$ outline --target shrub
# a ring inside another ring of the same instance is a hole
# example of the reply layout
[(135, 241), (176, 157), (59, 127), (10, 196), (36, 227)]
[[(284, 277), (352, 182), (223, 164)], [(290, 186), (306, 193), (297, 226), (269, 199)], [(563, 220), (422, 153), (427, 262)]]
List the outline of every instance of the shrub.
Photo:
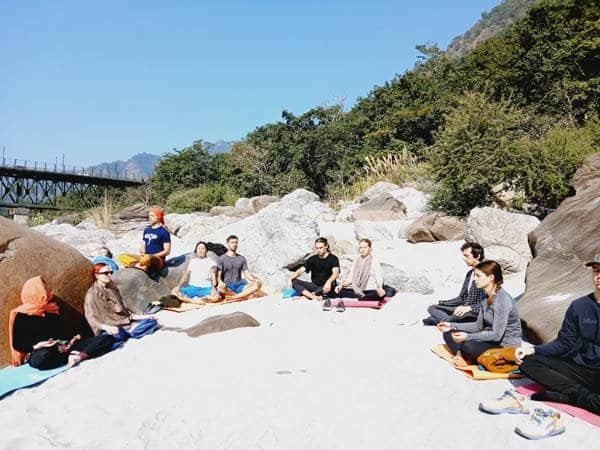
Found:
[(170, 194), (167, 200), (166, 205), (169, 211), (179, 213), (189, 213), (197, 211), (207, 211), (214, 206), (223, 205), (233, 205), (238, 197), (230, 187), (220, 184), (210, 184), (201, 186), (196, 188), (174, 192)]

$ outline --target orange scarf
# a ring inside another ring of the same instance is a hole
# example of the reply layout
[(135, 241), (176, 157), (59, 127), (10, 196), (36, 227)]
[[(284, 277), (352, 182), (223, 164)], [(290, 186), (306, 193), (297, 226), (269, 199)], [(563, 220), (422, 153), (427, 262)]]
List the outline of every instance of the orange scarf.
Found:
[(150, 210), (152, 212), (155, 214), (160, 223), (164, 225), (165, 224), (164, 215), (164, 211), (162, 208), (158, 207), (151, 207)]
[(59, 307), (57, 303), (52, 302), (53, 294), (45, 284), (41, 276), (28, 279), (23, 286), (21, 293), (21, 297), (22, 305), (11, 310), (9, 314), (9, 338), (12, 355), (12, 366), (20, 366), (24, 361), (26, 355), (18, 351), (13, 348), (13, 326), (15, 317), (19, 313), (44, 317), (46, 313), (59, 314)]

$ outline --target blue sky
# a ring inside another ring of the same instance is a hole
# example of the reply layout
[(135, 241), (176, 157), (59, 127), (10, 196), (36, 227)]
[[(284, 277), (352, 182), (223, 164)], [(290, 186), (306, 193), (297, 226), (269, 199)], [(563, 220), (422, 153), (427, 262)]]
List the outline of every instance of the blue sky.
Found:
[(200, 138), (208, 141), (241, 139), (257, 126), (279, 120), (283, 108), (299, 114), (316, 105), (332, 104), (343, 98), (348, 108), (370, 89), (413, 67), (417, 54), (415, 45), (430, 42), (445, 48), (453, 37), (462, 33), (501, 0), (425, 0), (401, 1), (387, 0), (219, 1), (104, 1), (100, 2), (0, 0), (0, 149), (6, 147), (6, 156), (50, 162), (65, 155), (66, 164), (82, 165), (127, 158), (142, 151), (158, 154), (188, 145)]

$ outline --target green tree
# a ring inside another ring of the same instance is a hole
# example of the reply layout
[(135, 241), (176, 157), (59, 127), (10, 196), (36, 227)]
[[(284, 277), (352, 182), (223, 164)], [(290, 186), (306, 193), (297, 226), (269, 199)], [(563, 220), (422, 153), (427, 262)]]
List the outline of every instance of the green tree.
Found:
[(205, 148), (203, 142), (199, 140), (194, 142), (192, 146), (165, 154), (156, 167), (154, 176), (152, 178), (151, 183), (154, 190), (160, 198), (165, 199), (173, 192), (180, 190), (199, 186), (212, 181), (211, 168), (211, 156)]

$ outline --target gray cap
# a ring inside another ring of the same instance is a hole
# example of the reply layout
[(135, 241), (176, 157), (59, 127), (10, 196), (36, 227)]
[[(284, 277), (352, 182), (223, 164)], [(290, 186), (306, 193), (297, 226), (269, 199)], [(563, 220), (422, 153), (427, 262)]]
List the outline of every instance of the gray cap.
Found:
[(592, 260), (586, 263), (585, 266), (591, 266), (597, 264), (599, 264), (600, 266), (600, 253), (599, 253), (595, 255)]

